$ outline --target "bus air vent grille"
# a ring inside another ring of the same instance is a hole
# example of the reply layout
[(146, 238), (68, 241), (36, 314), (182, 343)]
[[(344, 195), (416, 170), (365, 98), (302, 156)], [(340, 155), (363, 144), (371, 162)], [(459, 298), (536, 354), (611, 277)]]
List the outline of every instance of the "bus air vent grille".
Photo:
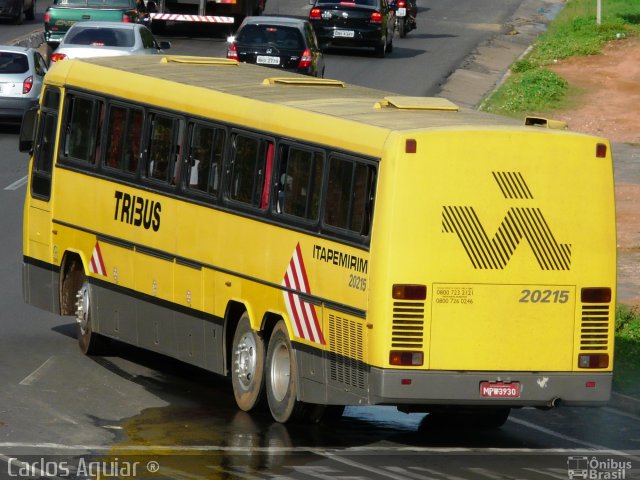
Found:
[(609, 349), (609, 332), (610, 314), (608, 305), (582, 305), (582, 313), (580, 339), (580, 351), (600, 351)]
[(330, 378), (332, 381), (358, 388), (365, 389), (365, 374), (366, 370), (363, 361), (363, 327), (362, 323), (346, 319), (329, 313), (330, 368)]
[(403, 301), (394, 303), (392, 325), (392, 348), (423, 348), (424, 324), (424, 303), (420, 302), (411, 302)]

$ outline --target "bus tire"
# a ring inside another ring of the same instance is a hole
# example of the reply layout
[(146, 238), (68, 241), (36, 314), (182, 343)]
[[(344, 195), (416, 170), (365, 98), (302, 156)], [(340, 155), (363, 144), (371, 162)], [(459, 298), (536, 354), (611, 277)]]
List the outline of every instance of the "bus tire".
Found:
[(280, 320), (274, 328), (269, 341), (266, 360), (265, 383), (267, 400), (272, 417), (278, 422), (283, 423), (303, 419), (308, 412), (309, 405), (297, 400), (298, 388), (298, 367), (284, 321)]
[(82, 275), (82, 279), (81, 286), (76, 295), (76, 311), (77, 335), (79, 347), (83, 354), (88, 355), (97, 355), (101, 353), (104, 347), (105, 339), (100, 335), (93, 331), (91, 308), (93, 300), (92, 288), (88, 280), (83, 273), (77, 271), (72, 274), (78, 274)]
[(263, 394), (264, 378), (264, 367), (265, 353), (264, 342), (260, 335), (252, 329), (247, 312), (243, 312), (234, 334), (232, 346), (232, 358), (231, 373), (234, 396), (237, 404), (241, 410), (250, 411), (258, 404)]

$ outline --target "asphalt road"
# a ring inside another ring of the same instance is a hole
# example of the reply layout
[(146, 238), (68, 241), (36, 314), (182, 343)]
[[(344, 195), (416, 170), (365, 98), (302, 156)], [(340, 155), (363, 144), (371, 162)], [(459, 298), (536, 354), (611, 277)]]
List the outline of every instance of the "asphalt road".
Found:
[[(116, 344), (108, 357), (82, 357), (77, 347), (73, 319), (54, 316), (23, 304), (21, 293), (21, 259), (22, 209), (28, 158), (17, 151), (17, 130), (0, 127), (0, 200), (1, 204), (0, 303), (0, 478), (59, 478), (90, 477), (92, 462), (116, 462), (121, 477), (258, 479), (283, 478), (308, 479), (531, 479), (568, 478), (569, 468), (580, 474), (586, 458), (599, 478), (611, 478), (610, 473), (623, 472), (625, 478), (640, 478), (640, 418), (611, 408), (562, 408), (546, 411), (528, 409), (514, 412), (504, 427), (495, 431), (437, 428), (422, 414), (405, 415), (387, 407), (349, 407), (339, 425), (301, 427), (273, 424), (266, 412), (249, 415), (236, 410), (228, 380), (128, 346)], [(404, 39), (395, 39), (394, 52), (382, 60), (365, 51), (329, 52), (327, 59), (327, 76), (405, 94), (420, 95), (436, 93), (439, 85), (477, 45), (491, 37), (512, 14), (520, 0), (431, 0), (420, 4), (419, 27)], [(176, 33), (163, 37), (173, 41), (173, 53), (224, 56), (226, 31)], [(267, 13), (304, 15), (309, 6), (302, 2), (269, 0)], [(34, 27), (1, 24), (0, 43), (21, 36)]]

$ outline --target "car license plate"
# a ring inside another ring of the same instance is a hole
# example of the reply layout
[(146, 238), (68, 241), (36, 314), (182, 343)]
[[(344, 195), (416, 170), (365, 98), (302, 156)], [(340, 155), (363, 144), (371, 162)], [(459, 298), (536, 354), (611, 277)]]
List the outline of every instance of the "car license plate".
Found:
[(520, 384), (517, 382), (508, 383), (498, 382), (490, 382), (486, 381), (480, 383), (480, 393), (482, 397), (497, 398), (519, 398), (520, 394)]
[(258, 54), (256, 61), (257, 64), (278, 65), (280, 64), (280, 57), (273, 56), (259, 55)]
[(334, 33), (334, 37), (353, 38), (354, 36), (354, 31), (350, 30), (335, 30)]
[(396, 16), (401, 17), (405, 17), (406, 15), (406, 8), (398, 8), (396, 12)]

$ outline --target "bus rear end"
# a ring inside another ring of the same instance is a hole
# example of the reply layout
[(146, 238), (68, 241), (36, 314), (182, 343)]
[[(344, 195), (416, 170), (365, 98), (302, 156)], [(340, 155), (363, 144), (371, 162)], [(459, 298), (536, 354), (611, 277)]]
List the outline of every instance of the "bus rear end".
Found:
[(612, 379), (615, 296), (616, 235), (612, 161), (608, 142), (600, 138), (532, 127), (525, 128), (440, 130), (399, 136), (389, 140), (389, 156), (382, 159), (371, 255), (369, 338), (373, 403), (395, 404), (408, 411), (427, 411), (438, 406), (517, 406), (600, 405), (609, 399)]

